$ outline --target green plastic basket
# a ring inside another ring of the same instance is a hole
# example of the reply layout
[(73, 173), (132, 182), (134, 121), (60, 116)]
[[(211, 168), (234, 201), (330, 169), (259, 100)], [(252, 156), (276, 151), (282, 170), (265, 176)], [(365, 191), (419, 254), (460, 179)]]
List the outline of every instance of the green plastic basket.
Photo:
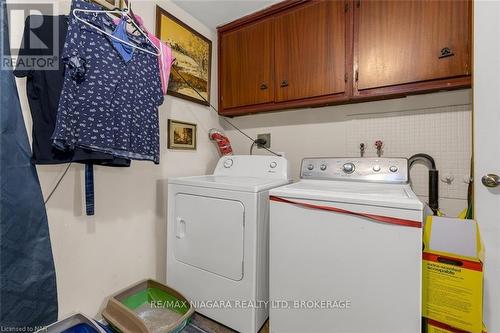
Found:
[(112, 327), (120, 332), (127, 333), (179, 333), (188, 323), (190, 318), (194, 312), (194, 309), (185, 297), (175, 290), (154, 280), (144, 280), (125, 289), (111, 296), (108, 301), (105, 309), (103, 310), (102, 315)]

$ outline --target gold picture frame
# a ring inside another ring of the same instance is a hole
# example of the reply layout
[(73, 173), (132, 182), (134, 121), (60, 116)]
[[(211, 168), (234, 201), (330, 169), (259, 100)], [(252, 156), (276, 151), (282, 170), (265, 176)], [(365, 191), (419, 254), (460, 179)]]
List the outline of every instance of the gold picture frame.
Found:
[(118, 9), (123, 10), (125, 7), (126, 9), (125, 0), (91, 0), (95, 3), (105, 8), (106, 9), (111, 10)]
[[(212, 54), (212, 42), (207, 38), (162, 8), (158, 6), (156, 8), (156, 36), (161, 40), (168, 43), (172, 49), (172, 55), (175, 60), (170, 76), (167, 94), (208, 106), (210, 105), (211, 68)], [(191, 85), (197, 89), (204, 98), (202, 98), (189, 86)], [(180, 77), (179, 72), (189, 83), (189, 85)]]
[(168, 119), (168, 149), (195, 150), (197, 149), (197, 125), (193, 123), (184, 122), (170, 119)]

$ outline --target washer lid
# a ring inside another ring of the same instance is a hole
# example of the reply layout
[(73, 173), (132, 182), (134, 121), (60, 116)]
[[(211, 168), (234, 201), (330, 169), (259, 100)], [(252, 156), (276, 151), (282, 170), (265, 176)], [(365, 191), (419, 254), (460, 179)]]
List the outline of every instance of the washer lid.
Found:
[(371, 205), (416, 210), (423, 210), (423, 204), (414, 193), (408, 184), (386, 184), (359, 182), (342, 181), (302, 180), (298, 182), (270, 190), (270, 195), (287, 198), (338, 202), (367, 205)]
[(262, 178), (252, 177), (221, 176), (207, 175), (202, 176), (185, 177), (175, 178), (168, 179), (169, 184), (175, 184), (193, 186), (214, 188), (237, 191), (250, 192), (258, 192), (268, 190), (275, 187), (284, 185), (289, 183), (289, 181), (285, 179)]

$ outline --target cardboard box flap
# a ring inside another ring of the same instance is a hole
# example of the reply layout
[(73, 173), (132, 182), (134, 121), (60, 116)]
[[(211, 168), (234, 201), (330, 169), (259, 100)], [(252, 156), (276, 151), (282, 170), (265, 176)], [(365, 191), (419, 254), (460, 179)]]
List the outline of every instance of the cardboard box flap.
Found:
[(484, 251), (477, 222), (473, 220), (467, 220), (455, 218), (432, 216), (428, 216), (424, 230), (424, 252), (472, 261), (478, 261), (483, 262), (484, 256)]

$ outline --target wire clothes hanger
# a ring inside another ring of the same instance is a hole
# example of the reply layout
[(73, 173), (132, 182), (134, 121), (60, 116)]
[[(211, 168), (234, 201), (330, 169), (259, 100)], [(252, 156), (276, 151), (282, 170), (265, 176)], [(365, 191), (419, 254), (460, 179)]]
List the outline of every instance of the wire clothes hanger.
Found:
[[(115, 10), (101, 10), (81, 9), (75, 8), (72, 12), (73, 16), (79, 21), (92, 28), (108, 36), (113, 39), (118, 41), (131, 47), (156, 56), (160, 56), (162, 52), (154, 43), (149, 37), (137, 24), (132, 17), (128, 14), (129, 10), (127, 7), (122, 10), (117, 9)], [(149, 42), (157, 51), (156, 53), (128, 42), (116, 37), (100, 28), (83, 19), (76, 14), (79, 13), (92, 13), (95, 15), (100, 13), (109, 14), (118, 14), (127, 19), (127, 22), (131, 23)], [(130, 6), (130, 0), (129, 3)]]

